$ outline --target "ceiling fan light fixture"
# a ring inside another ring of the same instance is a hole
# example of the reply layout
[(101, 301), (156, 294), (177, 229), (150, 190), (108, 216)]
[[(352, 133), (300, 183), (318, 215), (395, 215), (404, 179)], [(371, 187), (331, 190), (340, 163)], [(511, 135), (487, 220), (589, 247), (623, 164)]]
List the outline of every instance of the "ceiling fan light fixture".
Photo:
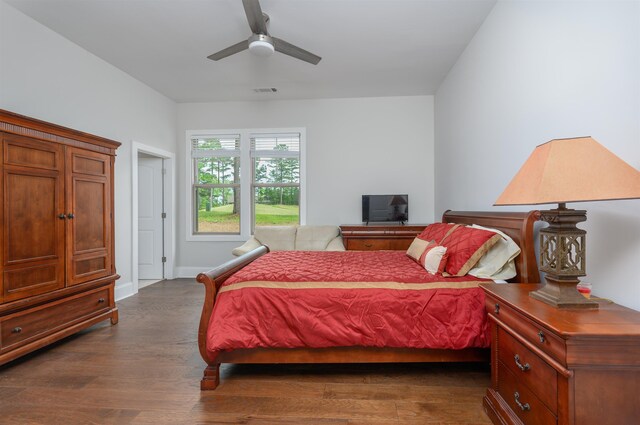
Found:
[(249, 39), (249, 50), (254, 54), (265, 57), (273, 54), (275, 50), (271, 37), (264, 35), (260, 34), (254, 35)]
[(208, 56), (206, 58), (216, 61), (238, 53), (248, 49), (256, 55), (266, 57), (272, 55), (275, 51), (306, 62), (315, 65), (323, 58), (281, 39), (270, 36), (267, 28), (267, 24), (270, 20), (269, 16), (262, 11), (259, 0), (242, 0), (249, 26), (253, 34), (248, 39), (237, 43)]

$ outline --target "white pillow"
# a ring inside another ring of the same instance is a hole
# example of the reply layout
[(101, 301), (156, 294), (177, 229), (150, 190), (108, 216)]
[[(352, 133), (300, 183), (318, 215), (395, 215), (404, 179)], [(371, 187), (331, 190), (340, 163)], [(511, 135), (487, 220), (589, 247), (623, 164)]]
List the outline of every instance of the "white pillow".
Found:
[(446, 263), (448, 258), (447, 251), (447, 247), (437, 245), (432, 241), (420, 258), (420, 263), (429, 273), (434, 274), (441, 274), (445, 271)]
[(499, 230), (480, 226), (474, 224), (470, 227), (490, 231), (498, 234), (503, 237), (495, 244), (491, 248), (468, 273), (479, 278), (500, 279), (506, 280), (514, 277), (516, 274), (514, 259), (519, 255), (521, 251), (517, 244), (507, 235), (503, 232)]

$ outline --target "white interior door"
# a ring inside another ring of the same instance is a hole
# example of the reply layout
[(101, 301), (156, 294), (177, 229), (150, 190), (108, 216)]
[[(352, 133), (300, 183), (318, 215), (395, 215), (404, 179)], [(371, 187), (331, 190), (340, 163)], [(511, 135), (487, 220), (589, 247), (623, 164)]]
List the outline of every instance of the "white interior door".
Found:
[(138, 253), (139, 279), (163, 279), (163, 264), (162, 260), (163, 254), (163, 176), (162, 172), (163, 164), (162, 158), (140, 156), (138, 160)]

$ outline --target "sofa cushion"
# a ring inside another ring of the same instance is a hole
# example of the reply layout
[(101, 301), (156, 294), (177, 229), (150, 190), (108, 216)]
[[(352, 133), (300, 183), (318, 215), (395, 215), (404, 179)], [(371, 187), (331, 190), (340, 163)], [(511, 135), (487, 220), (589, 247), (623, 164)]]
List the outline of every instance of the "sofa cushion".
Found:
[(325, 249), (327, 251), (345, 251), (346, 249), (344, 245), (343, 240), (341, 236), (337, 236), (337, 237), (331, 240)]
[(296, 226), (261, 226), (255, 228), (254, 236), (260, 243), (269, 247), (270, 251), (286, 251), (295, 249)]
[(339, 227), (330, 225), (302, 225), (297, 228), (297, 233), (295, 239), (295, 249), (298, 250), (321, 251), (326, 249), (328, 244), (339, 235)]

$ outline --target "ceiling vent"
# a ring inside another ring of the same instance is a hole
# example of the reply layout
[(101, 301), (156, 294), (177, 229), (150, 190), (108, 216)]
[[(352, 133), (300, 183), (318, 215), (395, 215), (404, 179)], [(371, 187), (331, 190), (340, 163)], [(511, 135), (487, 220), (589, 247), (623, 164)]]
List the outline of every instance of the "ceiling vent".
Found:
[(254, 88), (253, 91), (257, 93), (273, 93), (277, 92), (277, 88)]

